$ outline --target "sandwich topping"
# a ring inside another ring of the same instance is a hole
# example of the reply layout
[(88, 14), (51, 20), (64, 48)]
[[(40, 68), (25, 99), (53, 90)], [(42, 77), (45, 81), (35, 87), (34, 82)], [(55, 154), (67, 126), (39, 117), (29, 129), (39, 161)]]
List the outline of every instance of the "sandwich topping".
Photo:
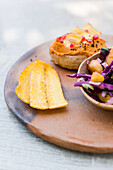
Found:
[(50, 53), (54, 53), (61, 56), (66, 55), (86, 55), (88, 57), (98, 52), (99, 52), (102, 47), (105, 48), (107, 47), (105, 43), (105, 40), (100, 38), (101, 32), (99, 32), (94, 28), (93, 28), (91, 24), (88, 23), (81, 29), (78, 27), (72, 30), (73, 31), (62, 36), (56, 38), (56, 40), (52, 43), (50, 47), (49, 46)]

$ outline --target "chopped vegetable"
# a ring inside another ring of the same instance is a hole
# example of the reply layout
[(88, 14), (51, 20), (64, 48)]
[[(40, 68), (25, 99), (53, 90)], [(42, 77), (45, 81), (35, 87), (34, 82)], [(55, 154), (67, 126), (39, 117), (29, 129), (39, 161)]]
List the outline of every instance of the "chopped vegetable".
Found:
[(91, 79), (91, 81), (96, 82), (103, 82), (104, 80), (104, 76), (97, 72), (93, 72)]
[(76, 74), (69, 75), (67, 76), (74, 78), (83, 78), (83, 81), (79, 81), (74, 84), (74, 88), (75, 87), (79, 86), (84, 88), (84, 89), (93, 99), (98, 100), (105, 103), (112, 104), (113, 104), (113, 59), (109, 65), (105, 62), (106, 56), (109, 54), (110, 50), (111, 49), (106, 48), (102, 48), (100, 53), (102, 57), (105, 57), (102, 59), (98, 58), (95, 60), (90, 61), (92, 62), (87, 61), (88, 69), (92, 75), (90, 74), (80, 74), (74, 73)]
[(101, 51), (100, 51), (102, 55), (106, 58), (106, 56), (110, 53), (110, 49), (108, 48), (101, 48)]
[(80, 74), (75, 73), (75, 74), (68, 75), (66, 76), (71, 77), (75, 78), (74, 77), (78, 78), (82, 78), (80, 77), (85, 78), (91, 78), (91, 75), (87, 74)]
[(103, 98), (102, 93), (98, 93), (98, 96), (101, 101), (105, 103), (110, 99), (110, 96), (109, 95), (105, 95)]
[(92, 85), (86, 84), (82, 84), (82, 85), (84, 88), (94, 90), (94, 87)]
[(93, 60), (88, 64), (88, 68), (90, 71), (92, 73), (96, 71), (96, 72), (101, 73), (103, 71), (103, 67), (102, 66), (98, 60)]
[(105, 62), (109, 65), (111, 63), (113, 59), (113, 49), (111, 49), (109, 55), (107, 55)]

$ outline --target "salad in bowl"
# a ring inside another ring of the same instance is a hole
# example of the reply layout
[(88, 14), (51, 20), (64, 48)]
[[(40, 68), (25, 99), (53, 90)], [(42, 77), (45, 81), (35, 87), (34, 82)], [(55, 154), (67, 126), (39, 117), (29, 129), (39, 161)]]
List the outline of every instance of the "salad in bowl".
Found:
[[(72, 74), (67, 76), (74, 78), (76, 78), (79, 80), (73, 85), (76, 87), (82, 87), (81, 89), (83, 93), (87, 98), (89, 100), (96, 105), (98, 105), (103, 108), (110, 110), (112, 110), (113, 108), (113, 49), (105, 48), (101, 48), (101, 49), (100, 53), (98, 53), (85, 60), (80, 66), (78, 72), (79, 73)], [(112, 105), (110, 108), (109, 105)]]

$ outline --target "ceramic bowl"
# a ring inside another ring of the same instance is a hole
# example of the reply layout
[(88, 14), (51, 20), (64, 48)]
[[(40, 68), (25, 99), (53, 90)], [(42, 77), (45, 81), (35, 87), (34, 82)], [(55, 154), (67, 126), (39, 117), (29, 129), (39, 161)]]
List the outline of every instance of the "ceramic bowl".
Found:
[[(105, 103), (100, 102), (90, 97), (87, 93), (88, 92), (84, 92), (86, 91), (81, 87), (80, 88), (83, 94), (90, 102), (98, 107), (108, 110), (113, 110), (113, 105), (112, 105)], [(102, 59), (102, 57), (100, 53), (97, 53), (95, 54), (82, 62), (78, 70), (78, 73), (84, 73), (88, 74), (89, 72), (87, 68), (87, 61), (90, 61), (98, 58)]]

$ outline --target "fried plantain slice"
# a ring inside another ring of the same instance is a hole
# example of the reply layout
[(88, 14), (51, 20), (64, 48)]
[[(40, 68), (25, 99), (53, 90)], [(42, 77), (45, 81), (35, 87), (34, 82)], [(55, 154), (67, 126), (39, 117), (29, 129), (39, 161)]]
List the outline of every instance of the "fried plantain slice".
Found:
[(64, 98), (61, 87), (60, 81), (57, 73), (53, 68), (53, 67), (46, 63), (39, 61), (34, 67), (31, 73), (30, 80), (30, 106), (34, 108), (43, 110), (48, 109), (53, 109), (63, 107), (68, 105), (68, 104)]
[(46, 67), (48, 67), (48, 64), (45, 63), (40, 61), (40, 62), (37, 63), (34, 67), (31, 73), (30, 78), (30, 105), (31, 107), (44, 110), (44, 109), (48, 109), (47, 97), (46, 92)]
[(63, 94), (62, 90), (61, 85), (58, 74), (57, 73), (53, 68), (47, 68), (46, 71), (46, 88), (47, 100), (49, 107), (49, 109), (53, 109), (67, 106), (68, 104), (63, 95)]
[(24, 102), (29, 104), (29, 98), (30, 100), (29, 93), (29, 89), (30, 77), (30, 73), (35, 65), (39, 60), (38, 59), (34, 62), (33, 62), (25, 68), (23, 72), (22, 71), (19, 77), (19, 83), (15, 90), (15, 92), (19, 99), (20, 99)]
[(15, 90), (16, 93), (19, 98), (24, 102), (30, 104), (30, 106), (34, 108), (43, 110), (47, 109), (51, 109), (63, 107), (68, 105), (68, 104), (64, 98), (60, 82), (57, 72), (54, 70), (52, 66), (39, 60), (36, 60), (36, 61), (32, 63), (24, 69), (24, 70), (20, 75), (19, 80), (19, 84)]

